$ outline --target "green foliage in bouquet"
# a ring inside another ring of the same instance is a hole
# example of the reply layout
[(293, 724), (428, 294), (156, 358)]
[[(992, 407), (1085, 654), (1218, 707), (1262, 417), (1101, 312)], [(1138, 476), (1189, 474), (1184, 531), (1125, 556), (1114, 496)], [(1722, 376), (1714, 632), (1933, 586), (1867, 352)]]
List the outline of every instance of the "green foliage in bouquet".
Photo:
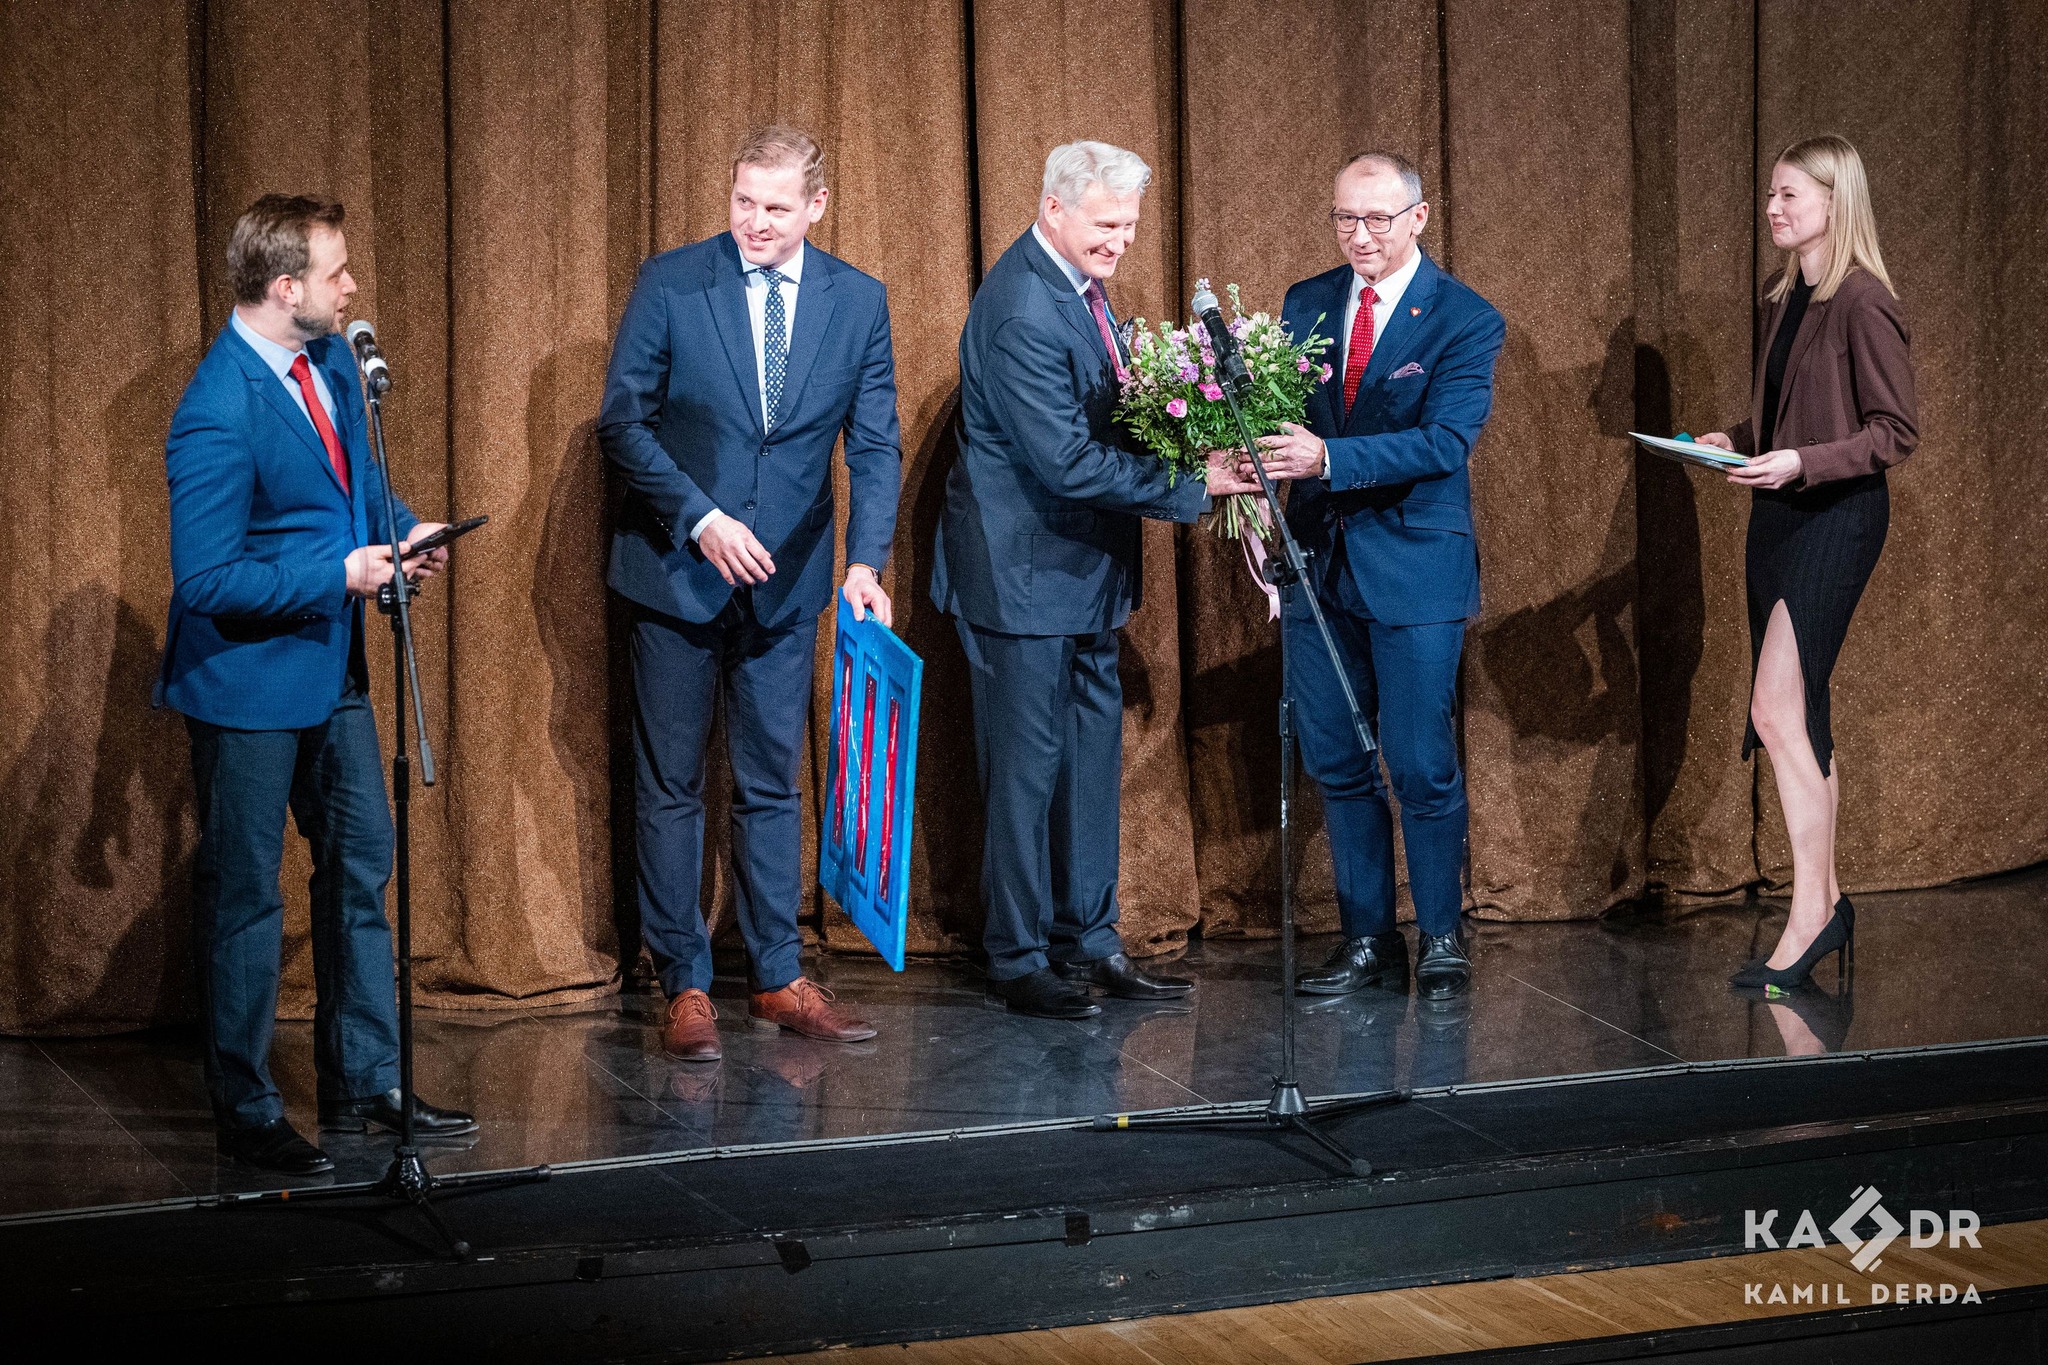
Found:
[[(1241, 441), (1216, 373), (1216, 357), (1206, 330), (1198, 320), (1178, 329), (1163, 322), (1152, 328), (1141, 317), (1132, 324), (1131, 365), (1123, 381), (1116, 417), (1139, 442), (1168, 465), (1170, 478), (1206, 476), (1206, 451), (1237, 448)], [(1331, 374), (1320, 358), (1330, 339), (1315, 334), (1297, 343), (1279, 320), (1264, 312), (1243, 314), (1238, 285), (1226, 288), (1233, 316), (1230, 325), (1253, 383), (1239, 405), (1252, 438), (1279, 432), (1284, 422), (1302, 422), (1310, 393)], [(1264, 537), (1257, 497), (1240, 495), (1229, 498), (1212, 519), (1218, 534), (1237, 539), (1247, 528)]]

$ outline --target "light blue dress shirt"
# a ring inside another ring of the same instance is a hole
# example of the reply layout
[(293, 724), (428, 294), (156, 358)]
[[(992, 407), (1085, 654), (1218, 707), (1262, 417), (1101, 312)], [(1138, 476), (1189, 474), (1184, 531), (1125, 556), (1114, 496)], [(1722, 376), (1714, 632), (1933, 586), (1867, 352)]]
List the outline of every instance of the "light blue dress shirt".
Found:
[[(288, 374), (293, 364), (305, 351), (283, 346), (261, 335), (245, 322), (237, 309), (231, 312), (230, 324), (241, 338), (250, 345), (278, 378), (309, 423), (317, 428), (307, 410), (300, 384)], [(312, 363), (308, 357), (313, 385), (331, 425), (335, 425), (336, 405), (319, 366)]]

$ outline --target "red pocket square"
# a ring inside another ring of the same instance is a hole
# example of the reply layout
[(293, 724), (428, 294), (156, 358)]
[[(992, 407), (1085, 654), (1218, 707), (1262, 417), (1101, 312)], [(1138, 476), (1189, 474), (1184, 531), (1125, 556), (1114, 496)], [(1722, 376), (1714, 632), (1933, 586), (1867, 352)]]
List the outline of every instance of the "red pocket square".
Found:
[(1421, 376), (1426, 373), (1418, 363), (1410, 362), (1393, 373), (1389, 379), (1400, 379)]

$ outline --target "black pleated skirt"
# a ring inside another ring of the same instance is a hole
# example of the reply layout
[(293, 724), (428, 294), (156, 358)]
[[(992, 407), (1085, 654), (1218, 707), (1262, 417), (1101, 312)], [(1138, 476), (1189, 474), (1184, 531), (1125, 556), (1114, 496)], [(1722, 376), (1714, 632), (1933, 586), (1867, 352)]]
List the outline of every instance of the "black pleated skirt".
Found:
[[(1823, 774), (1831, 772), (1830, 678), (1855, 608), (1880, 557), (1889, 525), (1889, 491), (1883, 472), (1800, 491), (1761, 490), (1754, 493), (1746, 546), (1747, 599), (1752, 645), (1752, 681), (1773, 607), (1783, 599), (1793, 626), (1803, 678), (1808, 733)], [(1746, 731), (1742, 754), (1746, 758), (1762, 744), (1752, 724)]]

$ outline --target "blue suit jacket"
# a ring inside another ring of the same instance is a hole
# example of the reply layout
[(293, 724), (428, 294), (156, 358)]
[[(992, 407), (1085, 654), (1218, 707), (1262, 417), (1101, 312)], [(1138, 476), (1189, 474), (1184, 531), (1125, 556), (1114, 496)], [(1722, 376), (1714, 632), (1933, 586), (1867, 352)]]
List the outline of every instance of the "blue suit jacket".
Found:
[[(333, 421), (351, 467), (350, 492), (345, 495), (315, 428), (262, 358), (228, 326), (222, 330), (189, 383), (172, 420), (166, 448), (174, 588), (154, 702), (220, 727), (249, 730), (306, 728), (325, 722), (342, 696), (348, 675), (368, 686), (362, 643), (362, 603), (347, 595), (344, 559), (355, 548), (383, 541), (382, 469), (370, 461), (356, 364), (345, 340), (333, 335), (307, 344), (307, 356), (321, 370), (338, 410)], [(419, 520), (401, 501), (393, 508), (402, 538)]]
[(765, 626), (781, 625), (822, 611), (832, 596), (835, 507), (829, 459), (842, 431), (851, 483), (847, 560), (883, 569), (893, 540), (900, 484), (900, 440), (887, 297), (881, 282), (807, 244), (778, 423), (765, 433), (755, 347), (745, 299), (742, 258), (728, 233), (650, 257), (643, 265), (618, 327), (599, 416), (598, 437), (605, 455), (624, 473), (628, 490), (612, 546), (609, 581), (614, 590), (642, 605), (694, 623), (710, 622), (734, 592), (689, 537), (693, 526), (714, 507), (746, 524), (776, 561), (776, 572), (752, 591), (755, 616)]
[[(1469, 619), (1479, 610), (1479, 580), (1467, 463), (1491, 410), (1494, 366), (1506, 336), (1503, 318), (1482, 297), (1439, 268), (1425, 253), (1383, 336), (1377, 337), (1352, 410), (1343, 412), (1341, 337), (1326, 354), (1334, 372), (1310, 397), (1306, 426), (1328, 443), (1329, 479), (1297, 480), (1288, 496), (1288, 518), (1300, 542), (1326, 564), (1340, 525), (1350, 571), (1373, 618), (1390, 625), (1413, 625)], [(1340, 333), (1353, 272), (1348, 264), (1292, 286), (1282, 314), (1293, 336)]]
[(1116, 373), (1092, 314), (1060, 268), (1027, 230), (992, 267), (974, 297), (959, 347), (961, 388), (959, 456), (948, 476), (945, 506), (937, 533), (931, 598), (938, 607), (984, 629), (1025, 636), (1092, 633), (1121, 626), (1141, 598), (1141, 517), (1192, 523), (1209, 505), (1203, 480), (1184, 478), (1170, 486), (1165, 463), (1138, 450), (1111, 420), (1118, 395)]

